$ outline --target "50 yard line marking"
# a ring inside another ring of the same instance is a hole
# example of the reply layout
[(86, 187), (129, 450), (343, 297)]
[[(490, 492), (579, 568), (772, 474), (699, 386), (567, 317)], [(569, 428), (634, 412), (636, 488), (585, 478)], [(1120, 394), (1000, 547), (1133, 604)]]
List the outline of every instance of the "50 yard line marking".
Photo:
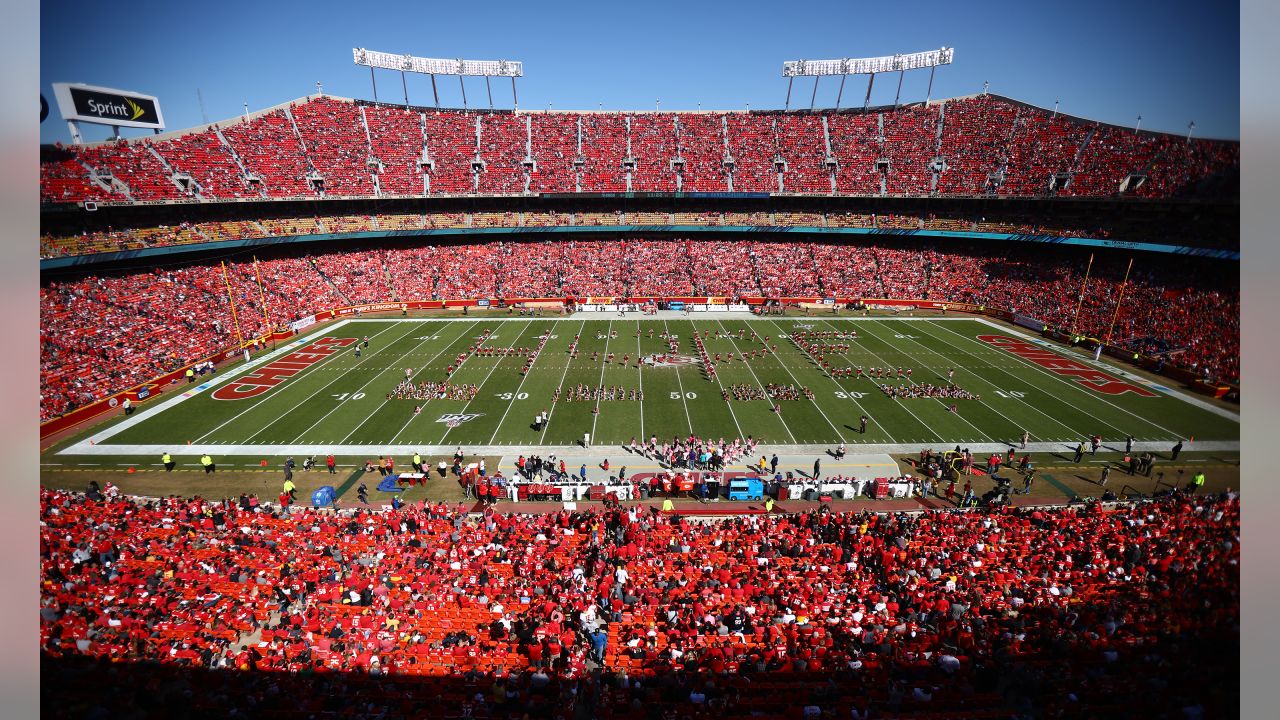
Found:
[[(643, 353), (641, 345), (641, 321), (637, 320), (636, 325), (637, 355), (637, 368), (639, 380), (639, 388), (641, 397), (643, 399)], [(644, 401), (641, 399), (640, 404), (640, 438), (646, 437), (644, 427)]]
[[(550, 420), (554, 413), (559, 401), (555, 401), (552, 405), (548, 412), (548, 415), (539, 440), (539, 445), (543, 444)], [(566, 359), (564, 369), (557, 388), (562, 390), (563, 382), (567, 375), (567, 371), (572, 361), (572, 357)], [(584, 318), (576, 339), (580, 339), (581, 334), (585, 331), (585, 325), (586, 321)], [(575, 343), (575, 351), (576, 349), (576, 341)]]
[[(207, 437), (228, 424), (254, 409), (262, 405), (269, 400), (277, 396), (277, 393), (272, 392), (268, 392), (262, 399), (254, 403), (249, 407), (215, 427), (194, 441), (196, 443), (202, 442)], [(336, 351), (328, 357), (310, 368), (311, 369), (318, 369), (321, 365), (326, 363), (330, 360), (344, 354), (344, 353)], [(395, 326), (388, 326), (387, 328), (375, 334), (374, 338), (392, 329)], [(283, 355), (279, 358), (275, 358), (272, 362), (285, 358), (292, 354), (292, 352)], [(321, 337), (332, 337), (328, 335), (324, 335)], [(309, 374), (305, 370), (304, 374)], [(315, 343), (315, 340), (310, 341)], [(401, 336), (401, 339), (405, 336)]]
[[(685, 394), (679, 372), (681, 368), (677, 366), (675, 370), (682, 403), (685, 411), (690, 434), (693, 434), (693, 429), (691, 417), (689, 411)], [(670, 330), (668, 321), (664, 319), (664, 332), (670, 337)], [(663, 342), (669, 342), (666, 338)]]
[[(493, 445), (502, 427), (503, 423), (517, 400), (520, 392), (525, 382), (532, 373), (538, 359), (542, 354), (541, 349), (533, 360), (533, 363), (522, 377), (515, 391), (512, 395), (512, 400), (508, 403), (507, 407), (495, 428), (494, 432), (488, 444)], [(554, 327), (554, 322), (545, 330), (547, 336), (551, 335)], [(548, 336), (547, 341), (551, 340)]]

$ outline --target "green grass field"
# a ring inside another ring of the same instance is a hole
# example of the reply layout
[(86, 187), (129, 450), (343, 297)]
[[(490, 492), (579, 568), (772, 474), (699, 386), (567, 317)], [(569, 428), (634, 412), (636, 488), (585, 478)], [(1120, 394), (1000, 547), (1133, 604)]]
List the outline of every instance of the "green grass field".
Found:
[[(222, 456), (409, 453), (453, 446), (525, 448), (572, 445), (589, 432), (597, 446), (694, 433), (704, 437), (754, 437), (766, 445), (797, 445), (903, 446), (899, 453), (922, 446), (998, 444), (1018, 440), (1026, 429), (1042, 452), (1100, 433), (1112, 445), (1130, 433), (1140, 441), (1168, 441), (1194, 436), (1197, 442), (1239, 443), (1239, 418), (1161, 386), (1124, 375), (1156, 395), (1104, 394), (977, 339), (984, 334), (1015, 336), (1015, 331), (974, 319), (783, 318), (767, 319), (611, 319), (604, 314), (588, 319), (347, 320), (307, 334), (255, 364), (219, 374), (212, 383), (166, 392), (128, 420), (115, 422), (60, 450), (61, 455), (150, 456), (166, 449), (187, 454), (208, 451)], [(834, 379), (823, 373), (787, 335), (802, 330), (858, 332), (847, 353), (826, 356), (833, 366), (910, 367), (916, 383), (946, 384), (946, 368), (956, 367), (955, 385), (981, 396), (982, 400), (890, 399), (868, 379)], [(253, 398), (216, 400), (212, 391), (321, 337), (362, 338), (372, 339), (358, 359), (350, 349), (340, 350)], [(473, 401), (386, 399), (410, 367), (415, 381), (445, 380), (445, 369), (488, 328), (487, 347), (535, 347), (545, 334), (550, 335), (527, 376), (519, 373), (528, 356), (468, 357), (450, 380), (480, 386)], [(777, 353), (717, 364), (717, 379), (709, 380), (700, 362), (672, 367), (636, 366), (637, 357), (667, 353), (663, 332), (679, 336), (679, 355), (697, 357), (691, 334), (712, 331), (704, 342), (710, 355), (744, 354), (763, 347), (750, 330), (777, 346)], [(783, 412), (772, 412), (773, 400), (724, 401), (722, 386), (773, 384), (809, 387), (815, 398), (777, 401)], [(552, 402), (554, 390), (581, 385), (643, 390), (644, 401)], [(551, 421), (542, 432), (530, 427), (536, 412), (549, 411)], [(1091, 364), (1091, 359), (1059, 346), (1047, 346), (1062, 355)], [(858, 417), (864, 413), (872, 419), (865, 435), (858, 432)], [(579, 334), (578, 357), (571, 359), (567, 348)], [(1103, 364), (1107, 373), (1121, 379), (1121, 369)]]

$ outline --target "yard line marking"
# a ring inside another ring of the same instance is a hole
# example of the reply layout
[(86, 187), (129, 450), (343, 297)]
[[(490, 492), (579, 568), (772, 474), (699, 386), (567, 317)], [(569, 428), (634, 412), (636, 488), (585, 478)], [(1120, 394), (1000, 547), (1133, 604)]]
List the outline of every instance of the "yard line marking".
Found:
[[(553, 402), (550, 408), (539, 439), (540, 446), (545, 438), (545, 436), (551, 419), (557, 406), (559, 401)], [(562, 389), (563, 383), (572, 360), (570, 359), (566, 361), (559, 384), (557, 385), (557, 389)], [(578, 334), (578, 338), (585, 330), (585, 325), (586, 321), (584, 318)]]
[[(518, 398), (520, 392), (525, 382), (532, 373), (533, 367), (536, 363), (538, 358), (536, 356), (533, 360), (533, 365), (530, 365), (529, 370), (522, 376), (521, 380), (512, 396), (512, 400), (507, 405), (507, 407), (499, 421), (489, 442), (490, 446), (494, 443), (505, 419)], [(546, 331), (547, 336), (552, 333), (553, 324)], [(542, 356), (542, 351), (538, 350), (538, 356)]]
[(600, 399), (599, 398), (599, 389), (602, 385), (605, 371), (607, 365), (608, 349), (611, 338), (611, 333), (612, 319), (610, 319), (606, 329), (606, 345), (601, 358), (601, 375), (597, 387), (597, 399), (593, 416), (591, 439), (594, 443), (596, 436), (596, 429), (599, 416)]
[[(295, 405), (291, 408), (283, 413), (281, 413), (277, 419), (282, 418), (313, 398), (331, 387), (340, 380), (346, 378), (349, 372), (360, 369), (364, 369), (362, 365), (357, 365), (349, 368), (344, 368), (343, 373), (337, 376), (315, 392)], [(376, 349), (368, 354), (371, 357), (392, 346), (409, 335), (415, 329), (411, 326), (410, 329), (390, 343), (386, 345), (381, 345)], [(314, 424), (292, 441), (295, 443), (315, 426)], [(249, 442), (262, 432), (268, 429), (269, 425), (262, 428), (259, 432), (249, 436)], [(371, 383), (373, 379), (379, 377), (384, 370), (376, 373), (369, 381)], [(340, 402), (335, 404), (334, 410), (338, 408), (342, 403)], [(356, 392), (365, 389), (369, 383), (367, 383)], [(374, 336), (375, 338), (387, 330), (384, 330)], [(327, 417), (329, 413), (326, 413), (324, 417)]]
[[(765, 395), (765, 402), (769, 402), (768, 394), (755, 372), (750, 363), (744, 357), (743, 360), (755, 380), (757, 385)], [(723, 322), (717, 319), (717, 322), (721, 329), (728, 335), (732, 345), (734, 346), (735, 352), (742, 355), (731, 333), (729, 333)], [(795, 437), (788, 424), (780, 414), (776, 414), (778, 419), (783, 425), (793, 443), (797, 442)], [(732, 404), (732, 399), (726, 402), (730, 408), (731, 414), (733, 413)], [(739, 425), (739, 437), (746, 437)], [(719, 385), (719, 378), (717, 374), (717, 382)], [(735, 415), (735, 425), (737, 422)]]
[[(1087, 397), (1093, 398), (1111, 406), (1130, 416), (1138, 419), (1150, 426), (1158, 428), (1176, 438), (1184, 437), (1183, 435), (1144, 418), (1141, 416), (1113, 403), (1102, 397), (1098, 397), (1088, 394), (1088, 390), (1077, 384), (1059, 377), (1036, 365), (1030, 361), (1008, 352), (1009, 357), (1014, 357), (1022, 363), (1038, 370), (1040, 374), (1070, 387), (1077, 392), (1085, 393)], [(967, 339), (969, 339), (965, 336), (947, 327), (947, 331)], [(1067, 402), (1072, 406), (1084, 413), (1089, 414), (1083, 409), (1073, 403)], [(1119, 429), (1104, 421), (1107, 426), (1119, 431)], [(989, 323), (984, 323), (994, 327), (999, 327)], [(1121, 436), (1128, 434), (1121, 432)]]
[[(200, 442), (211, 435), (218, 430), (249, 412), (258, 407), (272, 398), (281, 395), (280, 393), (268, 393), (259, 401), (254, 403), (249, 407), (233, 416), (198, 438), (194, 442)], [(346, 353), (336, 351), (318, 363), (317, 366), (328, 363), (334, 359), (346, 355)], [(389, 327), (373, 335), (376, 337), (392, 329), (393, 328)]]
[[(398, 367), (399, 361), (403, 359), (423, 344), (427, 340), (422, 340), (411, 348), (410, 351), (398, 358), (396, 366), (383, 370), (369, 379), (366, 383), (359, 388), (356, 392), (361, 392), (368, 388), (368, 386), (381, 377), (388, 370)], [(341, 402), (336, 404), (333, 408), (300, 434), (293, 442), (296, 443), (301, 440), (302, 437), (319, 425), (322, 421), (341, 408), (342, 404)], [(441, 351), (437, 352), (435, 357), (429, 360), (427, 364), (431, 362), (442, 353), (444, 349), (449, 347), (467, 332), (468, 332), (469, 328), (465, 328), (463, 333), (444, 343)], [(406, 336), (410, 333), (421, 330), (420, 323), (415, 321), (408, 321), (413, 323), (408, 332), (404, 335)], [(376, 413), (388, 401), (384, 399), (375, 412)], [(357, 425), (352, 432), (360, 426)], [(366, 421), (361, 421), (361, 424)]]
[[(896, 403), (896, 405), (904, 410), (914, 418), (927, 430), (933, 433), (938, 439), (943, 440), (937, 430), (917, 416), (900, 398), (889, 398), (886, 394), (886, 398)], [(878, 362), (887, 366), (882, 358), (867, 348), (863, 347), (864, 351)], [(868, 379), (879, 389), (884, 388), (878, 382), (868, 376)], [(981, 431), (966, 420), (965, 422), (976, 430), (982, 435)], [(835, 326), (823, 320), (825, 324), (838, 330)]]
[[(466, 403), (462, 409), (463, 414), (475, 400), (481, 397), (483, 388), (487, 383), (496, 369), (506, 357), (499, 357), (483, 380), (477, 387), (477, 393), (475, 397)], [(518, 343), (533, 321), (531, 318), (516, 334), (515, 338), (510, 346), (512, 348), (519, 347)], [(392, 439), (392, 443), (400, 436), (413, 420), (415, 416), (410, 416), (409, 420), (401, 430)], [(445, 438), (454, 427), (447, 427), (444, 434), (441, 437), (440, 442), (443, 443)]]
[[(835, 432), (841, 443), (845, 443), (846, 439), (829, 417), (817, 402), (815, 395), (815, 400), (811, 401), (823, 416)], [(798, 386), (802, 385), (792, 372), (788, 365), (784, 362), (779, 362)], [(782, 329), (775, 320), (773, 323), (780, 331)]]
[[(1048, 419), (1055, 424), (1067, 430), (1071, 436), (1084, 436), (1061, 421), (1045, 413), (1023, 398), (1014, 398), (1035, 412)], [(1025, 432), (1028, 428), (1022, 427), (1022, 423), (1018, 423), (1001, 412), (992, 405), (984, 402), (983, 405), (991, 409), (1017, 427), (1019, 427)], [(909, 342), (915, 343), (935, 356), (947, 360), (945, 356), (928, 346), (914, 339), (907, 338)], [(995, 383), (974, 373), (973, 376), (995, 389), (1000, 389)], [(968, 355), (973, 356), (972, 354), (944, 339), (939, 338), (946, 344)], [(923, 367), (932, 370), (938, 370), (936, 366), (924, 365)], [(1014, 438), (1010, 440), (1019, 440), (1022, 438)], [(931, 333), (930, 337), (934, 337)]]
[[(678, 386), (680, 389), (681, 401), (685, 411), (690, 433), (692, 436), (693, 430), (691, 416), (689, 411), (685, 394), (679, 372), (682, 368), (676, 367), (675, 369)], [(664, 330), (667, 335), (671, 335), (668, 321), (664, 318)], [(669, 342), (668, 340), (664, 339), (664, 342)]]
[[(642, 362), (643, 353), (641, 345), (641, 330), (640, 326), (641, 320), (636, 320), (637, 330), (636, 336), (637, 344), (637, 368), (639, 380), (639, 388), (641, 397), (643, 398), (643, 360)], [(644, 402), (642, 398), (640, 402), (640, 437), (645, 439), (644, 406)]]
[[(824, 377), (837, 387), (839, 391), (845, 393), (850, 401), (857, 406), (861, 414), (867, 416), (869, 420), (873, 420), (871, 413), (864, 408), (847, 388), (835, 379), (820, 369), (815, 369), (819, 374)], [(887, 438), (891, 441), (897, 440), (889, 431), (886, 426), (877, 422), (876, 426), (881, 428), (884, 432)], [(793, 346), (796, 345), (790, 333), (784, 332)], [(925, 424), (917, 418), (916, 418), (925, 429), (931, 429)], [(798, 345), (796, 350), (799, 352)], [(781, 358), (778, 362), (782, 363)]]

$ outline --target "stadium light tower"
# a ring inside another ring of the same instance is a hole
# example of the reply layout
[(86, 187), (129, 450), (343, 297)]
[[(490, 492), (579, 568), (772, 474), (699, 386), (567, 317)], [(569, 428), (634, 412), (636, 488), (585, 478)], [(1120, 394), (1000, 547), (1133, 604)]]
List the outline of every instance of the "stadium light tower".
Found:
[(844, 82), (848, 75), (870, 75), (863, 110), (867, 108), (876, 73), (900, 72), (898, 94), (895, 98), (895, 107), (899, 104), (902, 78), (907, 70), (930, 68), (929, 86), (926, 98), (926, 105), (929, 101), (936, 67), (953, 62), (954, 49), (944, 47), (938, 50), (861, 59), (850, 58), (831, 60), (801, 60), (784, 62), (782, 75), (789, 80), (784, 110), (789, 110), (790, 100), (794, 79), (798, 77), (814, 77), (814, 86), (811, 95), (811, 110), (815, 107), (817, 86), (821, 76), (838, 75), (842, 77), (836, 105), (837, 110), (842, 98)]
[(1188, 143), (1190, 142), (1193, 132), (1196, 127), (1195, 121), (1191, 121), (1188, 126), (1188, 130), (1187, 139)]
[(414, 73), (430, 75), (435, 106), (440, 107), (435, 75), (457, 75), (459, 79), (465, 108), (467, 104), (463, 77), (468, 76), (484, 76), (491, 109), (493, 105), (490, 77), (509, 77), (511, 81), (514, 108), (518, 110), (518, 97), (515, 79), (523, 76), (523, 65), (522, 61), (490, 60), (437, 59), (415, 57), (408, 54), (400, 55), (369, 50), (362, 48), (353, 48), (354, 64), (370, 67), (375, 102), (377, 101), (374, 68), (395, 70), (401, 73), (406, 107), (409, 103), (405, 73)]

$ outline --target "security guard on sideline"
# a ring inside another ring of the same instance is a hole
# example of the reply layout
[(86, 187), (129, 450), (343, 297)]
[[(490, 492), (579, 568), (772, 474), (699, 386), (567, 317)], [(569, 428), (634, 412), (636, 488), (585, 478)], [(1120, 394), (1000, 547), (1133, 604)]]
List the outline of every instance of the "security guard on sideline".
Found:
[(415, 452), (412, 459), (412, 464), (413, 470), (417, 473), (423, 473), (423, 468), (422, 459), (419, 453)]
[(1192, 493), (1197, 493), (1202, 489), (1206, 479), (1205, 475), (1202, 471), (1196, 473), (1193, 477), (1193, 484)]
[(173, 460), (171, 455), (166, 451), (162, 456), (162, 462), (164, 466), (166, 472), (172, 472), (176, 464)]
[(206, 474), (216, 472), (216, 467), (210, 455), (206, 453), (202, 456), (200, 461)]
[(193, 369), (189, 367), (185, 373), (188, 383), (195, 383), (195, 373)]
[(670, 512), (674, 511), (674, 504), (670, 497), (665, 498), (662, 504), (662, 512)]

